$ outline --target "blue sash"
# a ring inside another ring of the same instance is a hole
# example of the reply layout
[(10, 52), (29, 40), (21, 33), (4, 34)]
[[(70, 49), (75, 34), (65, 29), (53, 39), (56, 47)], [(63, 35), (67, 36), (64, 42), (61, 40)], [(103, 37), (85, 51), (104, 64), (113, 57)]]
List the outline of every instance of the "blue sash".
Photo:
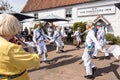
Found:
[(76, 37), (80, 37), (80, 33), (79, 31), (77, 36), (76, 34)]
[(36, 39), (37, 42), (38, 40), (41, 36), (45, 36), (42, 34), (42, 29), (39, 29), (37, 30), (40, 34)]
[(55, 40), (59, 37), (61, 36), (61, 32), (59, 30), (59, 34), (56, 38), (55, 36)]
[(92, 58), (93, 50), (95, 45), (93, 41), (89, 47), (87, 43), (86, 42), (85, 47), (87, 47), (88, 51), (88, 53)]

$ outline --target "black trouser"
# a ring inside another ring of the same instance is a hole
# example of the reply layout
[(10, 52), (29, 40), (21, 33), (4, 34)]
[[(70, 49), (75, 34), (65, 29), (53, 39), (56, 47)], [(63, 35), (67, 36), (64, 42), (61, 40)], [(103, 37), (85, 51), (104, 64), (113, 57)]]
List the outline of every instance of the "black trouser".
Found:
[(67, 41), (70, 41), (71, 43), (72, 39), (71, 34), (68, 34), (67, 37)]

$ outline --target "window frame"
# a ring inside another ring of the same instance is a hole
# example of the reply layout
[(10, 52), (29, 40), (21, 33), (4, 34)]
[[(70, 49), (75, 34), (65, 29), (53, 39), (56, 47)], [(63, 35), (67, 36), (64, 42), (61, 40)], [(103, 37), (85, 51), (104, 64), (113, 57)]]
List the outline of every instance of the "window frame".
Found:
[(66, 8), (65, 11), (65, 17), (68, 18), (72, 18), (72, 8)]
[(32, 15), (34, 15), (34, 19), (38, 19), (38, 12), (36, 12)]

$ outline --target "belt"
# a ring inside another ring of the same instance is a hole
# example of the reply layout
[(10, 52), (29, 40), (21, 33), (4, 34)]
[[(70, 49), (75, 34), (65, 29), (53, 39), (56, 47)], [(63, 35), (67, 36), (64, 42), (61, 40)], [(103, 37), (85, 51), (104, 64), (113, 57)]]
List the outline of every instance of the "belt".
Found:
[(11, 79), (16, 78), (20, 76), (25, 73), (26, 70), (25, 70), (22, 72), (17, 74), (11, 75), (0, 74), (0, 78), (6, 78)]

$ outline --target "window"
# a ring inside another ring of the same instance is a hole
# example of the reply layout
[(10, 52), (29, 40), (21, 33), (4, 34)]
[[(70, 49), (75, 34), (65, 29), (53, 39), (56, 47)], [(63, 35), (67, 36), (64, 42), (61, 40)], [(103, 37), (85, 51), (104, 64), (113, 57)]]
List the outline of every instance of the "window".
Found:
[(34, 17), (36, 18), (33, 19), (38, 19), (38, 13), (34, 13)]
[(66, 18), (72, 18), (72, 8), (67, 8), (66, 11)]

